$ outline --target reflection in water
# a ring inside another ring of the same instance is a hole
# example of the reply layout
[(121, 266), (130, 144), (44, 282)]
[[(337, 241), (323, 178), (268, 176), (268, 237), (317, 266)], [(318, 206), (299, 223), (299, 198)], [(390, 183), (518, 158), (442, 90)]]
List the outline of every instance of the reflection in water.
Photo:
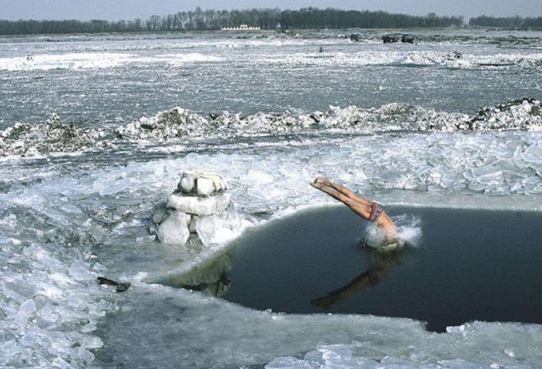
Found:
[[(171, 271), (159, 278), (150, 282), (158, 283), (205, 293), (217, 297), (223, 297), (228, 293), (231, 283), (229, 275), (235, 256), (235, 247), (229, 247), (208, 258), (204, 261), (187, 269), (180, 268), (175, 271)], [(405, 249), (383, 252), (370, 247), (365, 247), (370, 265), (366, 271), (341, 288), (331, 292), (324, 296), (311, 300), (312, 305), (322, 309), (328, 309), (333, 305), (351, 297), (356, 293), (366, 288), (378, 285), (381, 281), (398, 262), (399, 256), (404, 255)]]
[(328, 309), (333, 305), (351, 297), (356, 293), (361, 291), (366, 288), (378, 285), (381, 281), (398, 262), (398, 256), (403, 250), (396, 250), (389, 252), (379, 252), (370, 247), (365, 247), (370, 260), (370, 265), (367, 270), (355, 278), (345, 286), (331, 292), (324, 296), (311, 300), (312, 304), (322, 309)]
[(200, 291), (209, 295), (220, 297), (227, 293), (231, 282), (226, 271), (223, 271), (220, 275), (218, 280), (213, 282), (204, 283), (200, 283), (196, 285), (192, 285), (183, 283), (179, 283), (180, 286), (187, 289), (195, 291)]
[(231, 283), (228, 273), (231, 269), (234, 256), (233, 248), (229, 247), (208, 258), (204, 261), (185, 270), (181, 268), (177, 270), (168, 272), (167, 274), (157, 278), (147, 281), (151, 283), (158, 283), (175, 287), (189, 289), (189, 290), (200, 291), (206, 294), (218, 297), (222, 297), (227, 293)]

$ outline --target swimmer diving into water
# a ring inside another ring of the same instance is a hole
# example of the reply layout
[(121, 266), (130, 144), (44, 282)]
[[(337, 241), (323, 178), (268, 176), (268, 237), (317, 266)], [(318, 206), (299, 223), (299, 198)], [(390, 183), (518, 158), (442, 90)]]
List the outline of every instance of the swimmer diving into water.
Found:
[(387, 244), (396, 243), (397, 241), (397, 228), (395, 224), (382, 207), (378, 203), (369, 201), (357, 195), (346, 187), (333, 183), (328, 178), (317, 177), (311, 184), (312, 187), (316, 188), (348, 206), (353, 212), (370, 222), (374, 222), (383, 232), (386, 238)]

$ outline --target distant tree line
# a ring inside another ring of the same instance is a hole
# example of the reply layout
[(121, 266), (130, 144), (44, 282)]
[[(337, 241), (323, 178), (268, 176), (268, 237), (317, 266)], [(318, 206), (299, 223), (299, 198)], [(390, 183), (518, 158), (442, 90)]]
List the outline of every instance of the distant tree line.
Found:
[(297, 11), (287, 10), (280, 12), (277, 22), (284, 29), (326, 29), (365, 28), (406, 28), (429, 27), (461, 27), (464, 23), (462, 17), (439, 17), (434, 13), (430, 13), (426, 16), (416, 16), (400, 14), (392, 14), (381, 11), (374, 12), (368, 11), (341, 10), (330, 8), (323, 10), (315, 8), (305, 8)]
[(542, 17), (532, 18), (522, 18), (518, 16), (512, 17), (500, 17), (500, 18), (484, 16), (469, 19), (469, 25), (475, 27), (483, 27), (515, 29), (542, 29)]
[(213, 30), (218, 30), (222, 27), (246, 24), (253, 26), (258, 26), (265, 30), (284, 29), (321, 29), (366, 28), (402, 28), (425, 27), (460, 27), (464, 24), (463, 17), (441, 17), (431, 13), (426, 16), (416, 16), (383, 12), (344, 10), (329, 8), (323, 10), (311, 7), (298, 10), (262, 9), (232, 10), (203, 10), (198, 7), (194, 11), (180, 12), (164, 16), (152, 16), (146, 20), (137, 19), (129, 21), (117, 21), (95, 20), (86, 21), (70, 20), (55, 21), (51, 20), (20, 20), (14, 21), (0, 20), (0, 35), (33, 34), (92, 33), (115, 32), (139, 32)]

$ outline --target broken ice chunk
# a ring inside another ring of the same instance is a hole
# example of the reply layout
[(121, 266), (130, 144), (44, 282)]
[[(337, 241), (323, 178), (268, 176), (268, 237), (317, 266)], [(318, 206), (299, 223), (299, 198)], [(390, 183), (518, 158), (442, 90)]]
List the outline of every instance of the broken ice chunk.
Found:
[(237, 234), (237, 230), (243, 227), (241, 218), (234, 212), (227, 212), (210, 216), (195, 216), (194, 227), (200, 239), (204, 245), (208, 246), (214, 243), (233, 239)]
[(230, 205), (231, 196), (229, 193), (225, 193), (218, 196), (214, 196), (202, 198), (193, 196), (181, 196), (177, 194), (171, 194), (168, 199), (167, 203), (167, 207), (172, 208), (185, 213), (199, 215), (210, 215), (222, 212)]
[(215, 188), (213, 178), (207, 177), (202, 177), (204, 176), (197, 178), (197, 195), (200, 196), (209, 196), (215, 192)]
[(300, 360), (293, 357), (280, 357), (282, 358), (277, 358), (272, 361), (266, 365), (265, 364), (265, 369), (295, 369), (304, 366), (304, 362)]
[(181, 175), (181, 179), (178, 184), (178, 190), (184, 194), (196, 194), (199, 196), (210, 196), (226, 189), (227, 187), (225, 182), (219, 174), (210, 172), (198, 171), (186, 171)]
[(18, 313), (18, 318), (20, 322), (24, 325), (36, 310), (36, 306), (33, 300), (29, 299), (30, 300), (27, 300), (19, 306)]
[(352, 357), (351, 348), (347, 346), (343, 345), (319, 345), (317, 348), (318, 351), (322, 353), (324, 360), (350, 360)]
[(190, 220), (190, 215), (183, 213), (185, 212), (176, 211), (171, 213), (169, 217), (161, 224), (157, 232), (158, 239), (165, 244), (179, 244), (184, 245), (187, 241), (190, 235), (188, 227)]
[(81, 261), (76, 261), (71, 264), (71, 265), (69, 270), (70, 274), (74, 280), (78, 281), (93, 280), (96, 278), (96, 274), (91, 272), (90, 273), (89, 267), (85, 262)]
[(493, 167), (483, 167), (479, 168), (475, 168), (471, 170), (474, 177), (478, 182), (486, 184), (501, 181), (503, 173), (499, 168)]
[(197, 178), (195, 174), (191, 172), (184, 172), (181, 177), (181, 180), (179, 181), (178, 188), (181, 192), (186, 194), (193, 193), (194, 190), (196, 186), (196, 178)]

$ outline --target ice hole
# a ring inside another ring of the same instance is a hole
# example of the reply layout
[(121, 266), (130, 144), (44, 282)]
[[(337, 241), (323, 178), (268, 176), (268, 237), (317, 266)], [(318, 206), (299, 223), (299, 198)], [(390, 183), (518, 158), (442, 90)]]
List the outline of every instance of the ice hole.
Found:
[(406, 317), (426, 322), (429, 331), (445, 332), (447, 326), (457, 326), (470, 321), (486, 321), (542, 323), (542, 295), (538, 292), (542, 281), (540, 266), (542, 259), (542, 214), (531, 212), (397, 207), (388, 208), (388, 213), (393, 216), (411, 214), (420, 220), (421, 238), (415, 247), (411, 245), (396, 253), (382, 254), (363, 246), (360, 240), (365, 234), (367, 223), (344, 207), (324, 207), (300, 212), (249, 231), (231, 245), (214, 260), (209, 260), (185, 275), (173, 277), (166, 284), (203, 291), (251, 308), (285, 313), (334, 314), (365, 314), (393, 317)]

